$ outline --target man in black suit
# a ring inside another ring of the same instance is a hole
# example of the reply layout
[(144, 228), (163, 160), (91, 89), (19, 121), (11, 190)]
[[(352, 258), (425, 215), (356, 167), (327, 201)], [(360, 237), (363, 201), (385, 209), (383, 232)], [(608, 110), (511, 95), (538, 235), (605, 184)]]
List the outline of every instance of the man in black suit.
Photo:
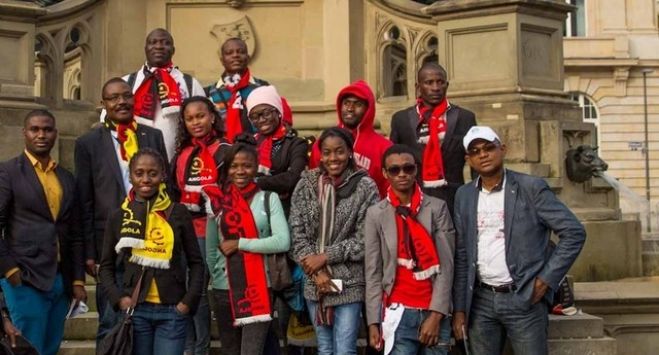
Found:
[[(122, 79), (117, 77), (107, 81), (103, 87), (101, 103), (107, 114), (104, 124), (94, 128), (76, 140), (75, 149), (75, 161), (77, 185), (80, 195), (82, 214), (82, 223), (85, 242), (86, 267), (89, 274), (96, 277), (98, 264), (102, 254), (103, 238), (106, 221), (111, 212), (118, 209), (132, 187), (129, 181), (128, 163), (131, 157), (138, 149), (148, 147), (156, 150), (165, 157), (167, 156), (162, 134), (160, 130), (136, 123), (133, 116), (134, 97), (130, 86)], [(116, 320), (113, 310), (108, 305), (107, 299), (98, 282), (96, 296), (99, 315), (99, 328), (97, 337), (99, 341), (112, 328)]]
[(0, 165), (0, 228), (4, 237), (0, 241), (0, 273), (5, 278), (0, 281), (9, 313), (18, 330), (33, 344), (40, 354), (55, 355), (59, 349), (64, 330), (64, 322), (72, 298), (77, 302), (86, 300), (84, 285), (84, 241), (79, 229), (79, 209), (74, 178), (72, 174), (57, 165), (49, 155), (57, 137), (54, 115), (45, 110), (33, 110), (24, 119), (25, 152), (20, 155)]
[[(464, 184), (463, 170), (465, 163), (465, 151), (461, 141), (469, 128), (476, 125), (475, 114), (470, 111), (448, 102), (446, 95), (449, 84), (445, 69), (436, 63), (425, 63), (418, 72), (416, 87), (418, 98), (415, 105), (395, 113), (392, 118), (390, 139), (395, 144), (403, 144), (413, 148), (422, 164), (422, 174), (424, 182), (424, 192), (432, 196), (440, 198), (446, 202), (452, 215), (454, 197), (458, 187)], [(435, 120), (439, 123), (439, 149), (426, 149), (430, 140), (430, 123)], [(426, 174), (432, 176), (430, 184), (427, 180)], [(432, 162), (427, 158), (431, 156)]]

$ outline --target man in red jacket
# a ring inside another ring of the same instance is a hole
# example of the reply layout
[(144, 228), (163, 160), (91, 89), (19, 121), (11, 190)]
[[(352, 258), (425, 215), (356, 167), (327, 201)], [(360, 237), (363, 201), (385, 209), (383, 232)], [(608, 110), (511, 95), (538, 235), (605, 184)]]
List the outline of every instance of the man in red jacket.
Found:
[[(392, 144), (389, 140), (375, 131), (373, 126), (375, 115), (375, 98), (371, 89), (365, 81), (359, 80), (342, 89), (337, 96), (336, 102), (338, 117), (338, 126), (350, 130), (354, 138), (354, 158), (357, 166), (367, 171), (369, 175), (376, 182), (381, 197), (385, 196), (389, 184), (382, 173), (382, 157), (384, 153)], [(318, 167), (321, 153), (317, 144), (314, 144), (309, 164), (310, 168)]]

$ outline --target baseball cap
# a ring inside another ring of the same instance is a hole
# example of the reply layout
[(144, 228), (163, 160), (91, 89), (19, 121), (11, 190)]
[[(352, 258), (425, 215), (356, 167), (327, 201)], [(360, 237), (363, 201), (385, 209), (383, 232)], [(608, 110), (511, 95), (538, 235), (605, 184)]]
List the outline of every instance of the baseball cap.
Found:
[(482, 139), (491, 142), (500, 141), (499, 137), (493, 129), (487, 126), (472, 126), (466, 134), (463, 139), (463, 144), (466, 151), (469, 146), (474, 140), (478, 139)]

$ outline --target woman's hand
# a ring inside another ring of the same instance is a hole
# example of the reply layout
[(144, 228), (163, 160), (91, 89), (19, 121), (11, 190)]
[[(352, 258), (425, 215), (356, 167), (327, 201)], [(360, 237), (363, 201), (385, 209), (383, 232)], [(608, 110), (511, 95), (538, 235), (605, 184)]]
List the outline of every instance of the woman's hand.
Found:
[(223, 255), (227, 257), (231, 256), (233, 254), (238, 251), (239, 241), (240, 240), (234, 239), (230, 240), (225, 240), (220, 243), (219, 248)]
[(312, 275), (317, 272), (327, 264), (327, 257), (324, 253), (322, 254), (314, 254), (307, 256), (301, 260), (301, 265), (304, 271), (308, 275)]
[(319, 294), (324, 294), (328, 293), (339, 292), (339, 289), (336, 284), (333, 283), (328, 273), (322, 270), (313, 276), (313, 280), (317, 287)]

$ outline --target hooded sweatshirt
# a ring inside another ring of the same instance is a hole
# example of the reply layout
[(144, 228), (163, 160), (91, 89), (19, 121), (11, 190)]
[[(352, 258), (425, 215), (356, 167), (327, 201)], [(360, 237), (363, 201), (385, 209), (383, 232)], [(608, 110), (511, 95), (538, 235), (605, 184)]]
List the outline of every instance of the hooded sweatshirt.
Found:
[[(351, 131), (354, 141), (353, 149), (355, 162), (361, 168), (367, 171), (370, 177), (376, 182), (381, 199), (385, 196), (388, 187), (388, 183), (382, 172), (381, 160), (384, 153), (392, 144), (388, 139), (376, 132), (374, 128), (375, 110), (375, 98), (371, 89), (365, 81), (359, 80), (342, 89), (337, 96), (336, 103), (338, 122), (338, 126)], [(350, 94), (367, 102), (368, 106), (358, 126), (354, 129), (348, 128), (343, 122), (341, 115), (342, 99)], [(317, 168), (320, 164), (320, 148), (317, 141), (313, 146), (309, 164), (310, 168)]]

